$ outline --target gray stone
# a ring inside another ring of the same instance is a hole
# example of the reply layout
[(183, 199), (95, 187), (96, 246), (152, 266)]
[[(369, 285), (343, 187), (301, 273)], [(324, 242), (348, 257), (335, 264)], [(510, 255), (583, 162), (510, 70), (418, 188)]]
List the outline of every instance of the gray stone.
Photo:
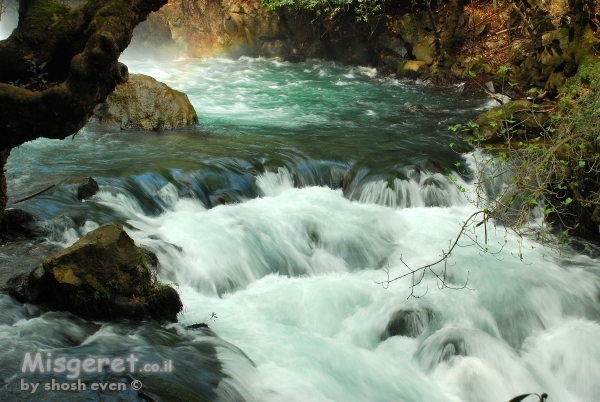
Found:
[(407, 46), (404, 40), (398, 37), (384, 34), (379, 39), (379, 44), (384, 48), (392, 52), (401, 57), (404, 57), (408, 52)]

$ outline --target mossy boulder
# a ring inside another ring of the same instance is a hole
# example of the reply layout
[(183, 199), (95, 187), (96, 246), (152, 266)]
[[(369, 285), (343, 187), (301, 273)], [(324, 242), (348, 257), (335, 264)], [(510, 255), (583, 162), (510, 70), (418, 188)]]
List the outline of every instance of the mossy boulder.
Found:
[(535, 104), (527, 100), (514, 100), (489, 110), (481, 114), (471, 123), (472, 133), (479, 140), (492, 143), (505, 142), (509, 134), (511, 139), (525, 139), (532, 138), (539, 135), (545, 128), (550, 120), (550, 111), (552, 109), (545, 104)]
[(183, 307), (176, 291), (170, 286), (158, 283), (155, 276), (157, 267), (147, 253), (139, 248), (119, 224), (109, 223), (85, 235), (71, 246), (51, 256), (29, 274), (23, 274), (9, 280), (6, 289), (19, 301), (45, 305), (53, 309), (68, 311), (86, 318), (99, 319), (134, 318), (140, 319), (149, 318), (158, 320), (177, 321), (176, 317)]
[(165, 84), (158, 81), (151, 77), (140, 74), (131, 74), (128, 81), (117, 86), (114, 92), (108, 96), (107, 100), (96, 109), (95, 115), (103, 125), (123, 129), (160, 130), (170, 130), (182, 128), (198, 123), (197, 115), (186, 94), (172, 89)]

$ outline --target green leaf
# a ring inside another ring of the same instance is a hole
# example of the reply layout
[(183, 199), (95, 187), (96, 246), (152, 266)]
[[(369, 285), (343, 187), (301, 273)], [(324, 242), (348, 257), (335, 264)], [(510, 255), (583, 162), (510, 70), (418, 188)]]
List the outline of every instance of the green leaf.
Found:
[(506, 75), (510, 70), (510, 67), (509, 67), (505, 65), (501, 65), (498, 70), (498, 74), (502, 75)]
[(463, 125), (459, 124), (455, 124), (455, 125), (448, 126), (448, 130), (454, 132), (455, 132)]
[(569, 197), (562, 202), (564, 205), (568, 205), (572, 203), (573, 199), (572, 201), (572, 198)]
[(578, 163), (578, 166), (581, 168), (585, 167), (585, 163), (586, 165), (585, 161), (581, 161), (581, 159)]

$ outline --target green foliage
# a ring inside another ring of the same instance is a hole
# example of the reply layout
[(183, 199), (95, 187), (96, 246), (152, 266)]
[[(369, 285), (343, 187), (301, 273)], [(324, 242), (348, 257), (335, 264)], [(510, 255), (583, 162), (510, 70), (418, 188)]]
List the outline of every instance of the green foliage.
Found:
[(498, 70), (498, 74), (503, 76), (507, 75), (511, 68), (505, 65), (501, 65)]
[(358, 20), (366, 21), (372, 16), (381, 12), (386, 0), (261, 0), (261, 3), (271, 9), (286, 8), (297, 10), (308, 10), (315, 11), (320, 15), (324, 15), (328, 17), (333, 18), (341, 12), (347, 12), (353, 10)]
[[(568, 80), (561, 90), (562, 96), (558, 104), (544, 106), (550, 114), (546, 124), (538, 127), (525, 126), (523, 114), (528, 113), (525, 106), (500, 108), (497, 113), (502, 129), (498, 132), (505, 137), (500, 151), (496, 150), (494, 157), (480, 158), (478, 171), (475, 178), (475, 196), (468, 195), (476, 205), (486, 205), (487, 215), (520, 234), (533, 234), (536, 239), (560, 245), (566, 242), (569, 234), (595, 234), (600, 223), (600, 122), (600, 63), (593, 55), (582, 62), (576, 75)], [(470, 143), (491, 150), (485, 139), (477, 135), (476, 127), (469, 123), (475, 134), (464, 140)], [(497, 193), (489, 192), (497, 178), (507, 184)], [(547, 221), (539, 227), (532, 215), (534, 210), (546, 217)], [(550, 220), (560, 228), (560, 234), (553, 237), (549, 235)], [(539, 122), (536, 117), (535, 108), (531, 106), (530, 122)], [(532, 88), (527, 92), (535, 96), (542, 92), (539, 88)], [(508, 71), (500, 67), (498, 74), (505, 75)], [(519, 130), (527, 135), (518, 134)]]
[(45, 88), (48, 82), (46, 79), (48, 73), (44, 72), (44, 67), (45, 69), (46, 64), (45, 62), (37, 66), (33, 60), (28, 60), (30, 66), (27, 70), (32, 74), (29, 79), (29, 84), (32, 89), (40, 90)]
[[(452, 125), (448, 127), (448, 130), (452, 132), (457, 132), (460, 127), (461, 129), (462, 125), (463, 124), (457, 123), (459, 124)], [(451, 147), (453, 145), (452, 143)]]
[(32, 60), (27, 60), (30, 65), (27, 71), (31, 73), (29, 78), (29, 82), (25, 84), (21, 84), (19, 80), (13, 81), (9, 81), (9, 84), (22, 88), (25, 88), (35, 92), (36, 91), (40, 91), (46, 89), (50, 85), (46, 78), (48, 73), (44, 71), (46, 64), (45, 62), (39, 65), (38, 65)]

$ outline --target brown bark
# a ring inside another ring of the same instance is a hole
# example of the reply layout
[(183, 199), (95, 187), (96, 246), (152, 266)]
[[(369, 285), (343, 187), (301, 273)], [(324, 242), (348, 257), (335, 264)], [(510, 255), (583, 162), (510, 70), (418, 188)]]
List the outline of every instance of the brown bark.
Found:
[[(148, 14), (159, 9), (168, 0), (88, 0), (81, 6), (73, 10), (59, 4), (53, 0), (21, 0), (19, 8), (19, 24), (9, 39), (0, 42), (0, 135), (0, 149), (9, 149), (40, 137), (62, 139), (77, 132), (87, 122), (95, 106), (105, 100), (118, 83), (126, 81), (128, 77), (127, 67), (117, 61), (121, 52), (129, 45), (134, 27), (147, 18)], [(33, 62), (38, 66), (46, 62), (46, 84), (29, 85), (33, 73), (27, 70)], [(29, 84), (22, 87), (8, 83), (17, 79), (23, 84)]]

